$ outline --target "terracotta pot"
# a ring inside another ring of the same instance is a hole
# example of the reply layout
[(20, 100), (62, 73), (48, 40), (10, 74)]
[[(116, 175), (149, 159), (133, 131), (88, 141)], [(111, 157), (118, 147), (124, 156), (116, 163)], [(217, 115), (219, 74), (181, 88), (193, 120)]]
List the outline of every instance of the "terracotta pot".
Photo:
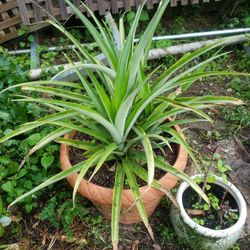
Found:
[[(96, 207), (105, 217), (110, 219), (111, 215), (113, 189), (100, 186), (87, 181), (88, 180), (83, 179), (79, 186), (78, 192), (83, 196), (89, 199)], [(130, 189), (124, 189), (122, 196), (122, 202), (120, 220), (121, 223), (128, 224), (136, 223), (141, 221), (141, 218), (134, 203), (134, 200)], [(148, 215), (149, 216), (152, 214), (160, 202), (161, 199), (164, 195), (164, 193), (160, 191), (153, 188), (148, 188), (148, 186), (142, 186), (139, 190)], [(186, 166), (188, 154), (180, 144), (177, 150), (177, 158), (174, 167), (180, 170), (184, 170)], [(72, 166), (70, 162), (69, 155), (69, 146), (62, 144), (60, 150), (60, 157), (61, 167), (64, 171)], [(158, 180), (164, 187), (168, 189), (172, 189), (178, 182), (178, 178), (171, 174), (167, 173)], [(70, 175), (67, 179), (71, 186), (74, 187), (78, 174), (74, 173), (75, 174)], [(175, 125), (175, 129), (179, 132), (181, 131), (179, 127)], [(63, 138), (70, 138), (70, 135), (66, 134)]]

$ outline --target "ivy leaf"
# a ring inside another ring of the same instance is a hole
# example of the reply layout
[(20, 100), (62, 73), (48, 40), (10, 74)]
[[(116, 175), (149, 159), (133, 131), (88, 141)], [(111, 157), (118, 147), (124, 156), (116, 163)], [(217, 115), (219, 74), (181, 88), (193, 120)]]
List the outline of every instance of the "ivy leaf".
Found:
[(32, 204), (25, 204), (24, 208), (25, 206), (25, 211), (28, 213), (30, 213), (33, 207), (32, 208)]
[(203, 206), (204, 211), (208, 211), (209, 209), (210, 208), (208, 204), (204, 204), (204, 208)]
[(26, 176), (27, 170), (26, 169), (21, 169), (19, 173), (18, 174), (18, 178), (22, 178), (25, 174)]
[(10, 115), (8, 113), (1, 111), (0, 112), (0, 119), (8, 121), (10, 120)]
[(194, 181), (198, 184), (200, 184), (202, 180), (201, 179), (199, 176), (196, 176), (194, 179)]
[(35, 146), (33, 145), (37, 144), (37, 142), (41, 140), (41, 136), (40, 133), (36, 133), (30, 136), (26, 139), (24, 140), (31, 146)]
[(46, 169), (52, 164), (54, 160), (54, 156), (50, 155), (45, 155), (41, 158), (41, 162), (42, 166)]
[(2, 225), (0, 225), (0, 237), (2, 237), (3, 236), (5, 231)]
[(0, 156), (0, 163), (5, 165), (9, 164), (10, 160), (8, 156)]
[(141, 21), (148, 21), (149, 19), (149, 15), (147, 10), (142, 10), (142, 12), (140, 18)]
[(8, 181), (2, 185), (2, 189), (8, 193), (12, 196), (14, 196), (15, 192), (15, 190), (12, 182), (10, 181)]
[(28, 29), (28, 27), (24, 25), (22, 25), (20, 29), (18, 31), (18, 36), (25, 35), (23, 34), (27, 33)]
[(2, 199), (0, 197), (0, 214), (2, 214), (4, 209), (4, 207)]
[(23, 48), (24, 48), (26, 44), (24, 43), (26, 42), (20, 42), (20, 47)]
[(27, 38), (29, 42), (34, 42), (34, 36), (33, 35), (29, 35), (28, 38)]
[(135, 16), (135, 12), (132, 11), (128, 13), (126, 17), (127, 17), (127, 21), (129, 22), (133, 21)]
[(215, 183), (216, 179), (214, 175), (210, 175), (208, 178), (208, 183)]

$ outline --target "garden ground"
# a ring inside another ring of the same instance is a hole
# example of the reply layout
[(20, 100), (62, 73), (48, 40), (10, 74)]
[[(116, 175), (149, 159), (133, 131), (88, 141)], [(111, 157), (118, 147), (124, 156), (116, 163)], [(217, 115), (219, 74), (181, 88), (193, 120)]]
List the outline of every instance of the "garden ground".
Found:
[[(38, 195), (39, 199), (33, 199), (19, 206), (15, 206), (11, 211), (13, 222), (5, 231), (4, 235), (0, 240), (0, 248), (17, 249), (111, 249), (110, 222), (101, 216), (92, 204), (84, 198), (78, 197), (76, 207), (72, 208), (71, 197), (71, 190), (66, 181), (62, 181)], [(202, 157), (207, 162), (212, 159), (211, 147), (216, 146), (223, 161), (231, 165), (235, 171), (229, 173), (229, 177), (239, 188), (244, 194), (246, 201), (250, 201), (250, 156), (250, 105), (250, 91), (249, 78), (241, 78), (219, 77), (197, 82), (186, 94), (191, 96), (208, 94), (236, 96), (244, 100), (247, 105), (236, 107), (225, 107), (208, 111), (214, 120), (214, 125), (206, 123), (192, 124), (185, 132), (186, 137), (195, 149), (198, 157)], [(150, 220), (156, 239), (155, 244), (150, 238), (142, 223), (131, 225), (122, 225), (120, 235), (121, 239), (120, 249), (144, 250), (151, 249), (157, 250), (162, 249), (187, 249), (177, 238), (171, 225), (169, 215), (170, 204), (165, 197)], [(224, 69), (250, 72), (250, 59), (244, 49), (248, 44), (236, 46), (226, 49), (233, 50), (231, 54), (225, 56), (209, 66), (213, 69), (219, 70)], [(41, 182), (46, 174), (53, 174), (58, 168), (52, 169), (52, 165), (56, 165), (58, 151), (56, 147), (48, 148), (38, 154), (36, 159), (32, 158), (35, 164), (43, 158), (40, 165), (43, 169), (41, 178), (36, 181)], [(9, 184), (16, 180), (9, 174), (5, 176), (0, 176), (0, 180), (4, 186), (0, 192), (0, 197), (4, 202), (5, 207), (13, 198)], [(250, 224), (249, 219), (246, 228), (246, 235), (232, 249), (250, 249)], [(154, 68), (162, 64), (166, 69), (177, 57), (167, 57), (160, 60), (151, 62), (148, 68)], [(175, 31), (185, 32), (185, 17), (173, 23)], [(44, 111), (35, 106), (30, 106), (28, 109), (30, 116), (39, 116)], [(11, 122), (13, 128), (16, 124), (3, 118), (3, 110), (0, 117), (3, 121), (0, 127), (3, 132)], [(9, 166), (3, 152), (0, 156), (1, 168)], [(191, 173), (195, 172), (190, 161), (186, 172)], [(24, 179), (25, 184), (30, 177), (26, 173), (18, 179)], [(19, 157), (11, 151), (12, 161)], [(33, 188), (29, 186), (20, 186), (21, 190)], [(167, 46), (170, 42), (158, 44), (155, 46)], [(28, 142), (28, 147), (34, 143), (31, 138)], [(17, 146), (19, 142), (14, 142), (17, 144), (9, 145), (9, 147)], [(46, 162), (49, 156), (52, 163)], [(39, 172), (34, 169), (34, 176)], [(17, 82), (15, 78), (10, 84)], [(205, 26), (207, 22), (202, 19)], [(22, 57), (21, 62), (26, 61)], [(237, 21), (231, 19), (232, 23)], [(5, 154), (10, 154), (8, 150)], [(33, 166), (31, 161), (29, 166)], [(17, 183), (15, 188), (19, 188)], [(42, 134), (46, 132), (37, 132)]]

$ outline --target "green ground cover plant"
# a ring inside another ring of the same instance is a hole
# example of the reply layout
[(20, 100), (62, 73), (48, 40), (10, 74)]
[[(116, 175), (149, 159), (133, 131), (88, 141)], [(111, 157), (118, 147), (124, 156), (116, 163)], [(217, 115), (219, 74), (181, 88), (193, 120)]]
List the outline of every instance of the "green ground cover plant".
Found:
[[(11, 215), (7, 210), (7, 205), (17, 197), (25, 193), (32, 188), (48, 178), (52, 173), (56, 171), (56, 165), (58, 168), (58, 156), (59, 146), (56, 144), (52, 144), (38, 151), (28, 160), (26, 165), (20, 171), (19, 168), (20, 160), (26, 155), (30, 147), (35, 144), (43, 137), (53, 129), (52, 126), (45, 126), (44, 128), (36, 130), (34, 134), (26, 133), (25, 137), (21, 136), (18, 137), (0, 145), (0, 217), (4, 215)], [(18, 105), (11, 101), (13, 94), (21, 94), (20, 89), (14, 89), (10, 92), (0, 94), (0, 135), (1, 137), (13, 130), (20, 124), (27, 122), (31, 119), (35, 119), (45, 114), (47, 112), (41, 106), (33, 103), (27, 104), (23, 103)], [(23, 82), (28, 80), (28, 72), (26, 67), (20, 63), (15, 57), (8, 55), (8, 51), (0, 46), (0, 90), (18, 83)], [(37, 207), (37, 200), (43, 192), (42, 191), (33, 196), (31, 196), (21, 202), (21, 206), (26, 213), (30, 213), (33, 209)], [(53, 171), (47, 171), (53, 164)], [(0, 224), (1, 229), (3, 229)]]
[[(34, 156), (30, 156), (30, 159), (27, 159), (26, 163), (28, 166), (33, 157), (36, 157), (40, 160), (34, 160), (33, 165), (36, 165), (36, 167), (39, 163), (39, 169), (42, 168), (47, 168), (50, 170), (52, 162), (52, 158), (54, 157), (55, 158), (55, 154), (49, 150), (48, 151), (50, 152), (46, 152), (46, 149), (39, 149), (38, 153), (37, 151), (38, 157), (35, 152)], [(30, 144), (26, 142), (26, 145), (21, 147), (20, 149), (26, 148), (20, 152), (21, 156), (20, 159), (24, 157), (28, 150), (26, 147), (29, 146), (35, 146), (41, 137), (47, 133), (48, 135), (48, 129), (47, 132), (45, 131), (46, 132), (34, 131), (37, 132), (33, 138), (31, 136), (30, 140), (33, 141), (34, 144), (32, 144), (32, 141)], [(32, 104), (28, 113), (25, 109), (25, 113), (36, 114), (35, 117), (36, 118), (40, 117), (40, 116), (46, 114), (39, 108), (41, 108), (40, 105), (34, 105)], [(61, 205), (66, 208), (67, 206), (67, 211), (70, 210), (69, 206), (69, 202), (65, 203), (68, 205), (59, 204), (55, 200), (51, 201), (51, 204), (58, 204), (54, 206), (55, 207), (60, 207)], [(24, 192), (21, 192), (17, 194), (15, 194), (15, 196), (8, 200), (8, 203), (12, 201), (17, 195), (21, 195), (25, 192), (28, 191), (25, 186), (25, 188)], [(33, 186), (29, 186), (29, 189), (33, 188), (33, 187), (39, 185), (37, 184), (43, 181), (42, 177), (41, 179), (38, 179), (38, 181), (33, 183)], [(165, 232), (161, 234), (163, 234), (167, 235), (167, 237), (171, 238), (171, 229), (169, 232), (167, 228), (166, 230), (162, 230)], [(53, 214), (56, 215), (59, 221), (62, 220), (61, 222), (65, 220), (60, 218), (61, 214), (56, 212), (55, 209), (54, 210)], [(180, 105), (180, 103), (171, 103), (171, 100), (167, 100), (170, 101), (170, 104), (168, 104), (168, 107), (172, 105), (178, 108)], [(13, 83), (23, 82), (27, 80), (25, 79), (24, 79), (20, 81), (20, 76), (17, 81), (13, 81)], [(52, 218), (52, 215), (46, 217), (46, 215), (45, 214), (43, 218), (46, 219)], [(15, 94), (19, 94), (23, 93), (21, 91), (17, 89)], [(25, 178), (25, 175), (24, 175), (19, 178), (16, 180), (22, 180), (20, 179)], [(66, 222), (65, 223), (69, 225), (72, 220), (71, 219)], [(143, 115), (139, 121), (139, 122), (143, 123)], [(188, 70), (189, 68), (184, 65), (183, 68), (183, 69)], [(28, 118), (25, 120), (20, 122), (20, 123), (28, 121), (29, 120)], [(46, 176), (48, 173), (47, 174), (46, 171), (42, 173), (45, 174), (45, 178), (47, 178)], [(54, 158), (53, 163), (55, 163), (58, 161)], [(34, 173), (34, 175), (36, 175), (36, 171), (39, 171), (36, 169)], [(215, 70), (217, 69), (216, 66), (212, 69)], [(173, 98), (173, 99), (178, 98), (178, 95)], [(150, 111), (150, 108), (148, 112), (152, 112), (152, 107)], [(47, 160), (45, 160), (41, 161), (41, 158), (43, 158)], [(24, 105), (26, 110), (28, 106)], [(95, 222), (93, 223), (99, 225), (99, 222), (95, 223)], [(144, 138), (142, 135), (142, 138), (146, 139), (146, 135)], [(17, 144), (18, 149), (19, 148), (19, 144)], [(100, 126), (101, 130), (102, 129), (104, 128)], [(3, 146), (7, 145), (8, 142), (5, 142), (7, 143)], [(170, 66), (174, 64), (174, 63), (168, 66), (172, 67)], [(138, 100), (140, 100), (140, 97), (138, 97)], [(29, 134), (27, 134), (27, 135), (29, 139)], [(42, 136), (40, 136), (36, 134), (40, 134)], [(83, 92), (86, 91), (87, 90), (83, 90)], [(38, 196), (39, 197), (40, 196), (36, 194), (36, 196)], [(95, 219), (98, 221), (99, 221), (99, 219)], [(240, 107), (242, 106), (238, 106), (237, 108)], [(26, 165), (23, 168), (23, 170), (26, 166)], [(49, 204), (48, 204), (49, 207), (51, 205)], [(93, 88), (94, 89), (95, 88), (91, 85)], [(54, 152), (56, 153), (56, 149)], [(14, 157), (14, 153), (13, 151), (13, 155)], [(12, 155), (8, 153), (10, 156)], [(145, 162), (145, 158), (144, 156), (144, 160)], [(9, 140), (12, 141), (13, 139)], [(9, 176), (12, 175), (11, 173)], [(8, 178), (7, 183), (9, 180)], [(62, 28), (61, 25), (60, 28)], [(82, 62), (85, 63), (85, 61)], [(184, 107), (182, 106), (181, 106), (182, 108)], [(52, 129), (54, 128), (52, 127), (51, 127)], [(26, 177), (29, 178), (29, 176)], [(93, 231), (95, 231), (94, 228)], [(82, 93), (82, 92), (78, 92), (81, 93)], [(16, 123), (15, 126), (17, 125)], [(6, 180), (5, 178), (4, 181)], [(27, 199), (26, 197), (25, 200)], [(43, 165), (42, 163), (43, 161)]]
[[(234, 72), (204, 71), (206, 65), (225, 54), (216, 54), (205, 60), (199, 62), (193, 66), (187, 67), (188, 63), (209, 51), (219, 46), (223, 41), (221, 41), (185, 55), (150, 84), (150, 74), (145, 76), (145, 69), (152, 36), (169, 1), (165, 0), (161, 3), (142, 36), (138, 44), (134, 45), (135, 32), (143, 9), (139, 7), (127, 37), (125, 35), (122, 17), (119, 23), (119, 28), (112, 22), (102, 25), (90, 11), (98, 30), (89, 21), (70, 1), (66, 1), (73, 11), (85, 25), (99, 46), (106, 58), (108, 66), (104, 65), (85, 50), (74, 37), (58, 23), (50, 21), (53, 25), (65, 35), (75, 44), (77, 49), (75, 53), (83, 64), (71, 67), (78, 75), (80, 83), (60, 82), (56, 80), (24, 83), (19, 85), (23, 91), (27, 91), (52, 95), (54, 98), (42, 98), (38, 96), (19, 95), (17, 101), (43, 104), (55, 112), (29, 123), (22, 125), (16, 130), (8, 133), (0, 139), (0, 142), (8, 142), (11, 138), (46, 124), (58, 127), (36, 142), (25, 158), (21, 165), (34, 153), (50, 142), (54, 141), (85, 149), (86, 160), (75, 165), (70, 169), (62, 172), (52, 177), (12, 202), (11, 205), (26, 198), (45, 187), (68, 176), (74, 172), (80, 172), (73, 191), (73, 200), (75, 204), (75, 198), (79, 183), (89, 169), (94, 167), (94, 171), (90, 179), (100, 169), (105, 161), (116, 160), (116, 174), (114, 186), (111, 227), (113, 247), (117, 250), (118, 244), (119, 219), (121, 204), (121, 198), (125, 176), (132, 191), (136, 205), (142, 219), (152, 238), (154, 238), (139, 191), (135, 176), (147, 181), (148, 185), (164, 191), (163, 187), (153, 178), (156, 166), (185, 180), (209, 203), (208, 199), (201, 191), (198, 185), (182, 172), (175, 169), (162, 158), (154, 153), (155, 148), (166, 146), (171, 148), (170, 143), (177, 142), (185, 148), (198, 168), (198, 163), (185, 139), (172, 128), (173, 125), (193, 122), (196, 120), (177, 120), (167, 123), (163, 121), (180, 113), (191, 111), (203, 119), (211, 120), (201, 109), (218, 104), (241, 104), (241, 100), (230, 97), (198, 96), (188, 97), (180, 97), (197, 79), (208, 76), (223, 75), (239, 75)], [(81, 131), (91, 136), (92, 140), (87, 142), (60, 138), (72, 130)], [(43, 155), (41, 163), (46, 168), (54, 161), (52, 156)], [(141, 161), (147, 164), (147, 170), (140, 166)], [(84, 68), (88, 78), (83, 75), (80, 70)], [(10, 86), (7, 90), (14, 89)], [(90, 70), (96, 70), (95, 74)]]

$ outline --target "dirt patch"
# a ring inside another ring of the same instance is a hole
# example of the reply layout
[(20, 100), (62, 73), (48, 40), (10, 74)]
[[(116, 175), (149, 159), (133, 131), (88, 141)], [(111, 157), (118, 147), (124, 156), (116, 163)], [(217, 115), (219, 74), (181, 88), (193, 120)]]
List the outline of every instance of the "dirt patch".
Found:
[[(105, 187), (109, 188), (113, 188), (114, 184), (115, 176), (115, 161), (111, 160), (113, 161), (106, 162), (91, 180), (92, 183)], [(172, 165), (175, 163), (177, 156), (177, 145), (175, 144), (171, 144), (172, 152), (168, 147), (164, 147), (164, 152), (158, 149), (156, 150), (156, 154), (166, 159), (168, 163)], [(70, 147), (70, 160), (73, 165), (78, 163), (86, 159), (83, 155), (84, 151), (84, 150), (78, 148)], [(80, 140), (91, 141), (92, 138), (83, 134), (77, 133), (74, 137), (74, 139)], [(157, 180), (161, 178), (166, 172), (158, 168), (155, 168), (155, 179)], [(94, 170), (92, 166), (86, 174), (84, 178), (88, 180), (91, 176)], [(141, 186), (147, 185), (147, 183), (141, 179), (137, 177), (136, 176), (138, 185)], [(129, 188), (128, 184), (126, 182), (124, 185), (125, 188)], [(146, 169), (147, 169), (146, 163), (142, 166)]]
[(195, 208), (193, 206), (198, 204), (203, 206), (206, 203), (203, 201), (199, 202), (199, 195), (191, 188), (186, 189), (183, 195), (183, 203), (184, 207), (189, 215), (193, 220), (203, 220), (201, 225), (207, 228), (218, 230), (226, 229), (230, 227), (235, 224), (238, 219), (239, 213), (239, 209), (237, 203), (231, 194), (223, 188), (219, 186), (214, 184), (210, 184), (210, 188), (209, 191), (205, 192), (208, 196), (208, 193), (213, 195), (213, 197), (218, 199), (218, 208), (214, 208), (212, 207), (206, 211), (200, 208), (201, 207)]

